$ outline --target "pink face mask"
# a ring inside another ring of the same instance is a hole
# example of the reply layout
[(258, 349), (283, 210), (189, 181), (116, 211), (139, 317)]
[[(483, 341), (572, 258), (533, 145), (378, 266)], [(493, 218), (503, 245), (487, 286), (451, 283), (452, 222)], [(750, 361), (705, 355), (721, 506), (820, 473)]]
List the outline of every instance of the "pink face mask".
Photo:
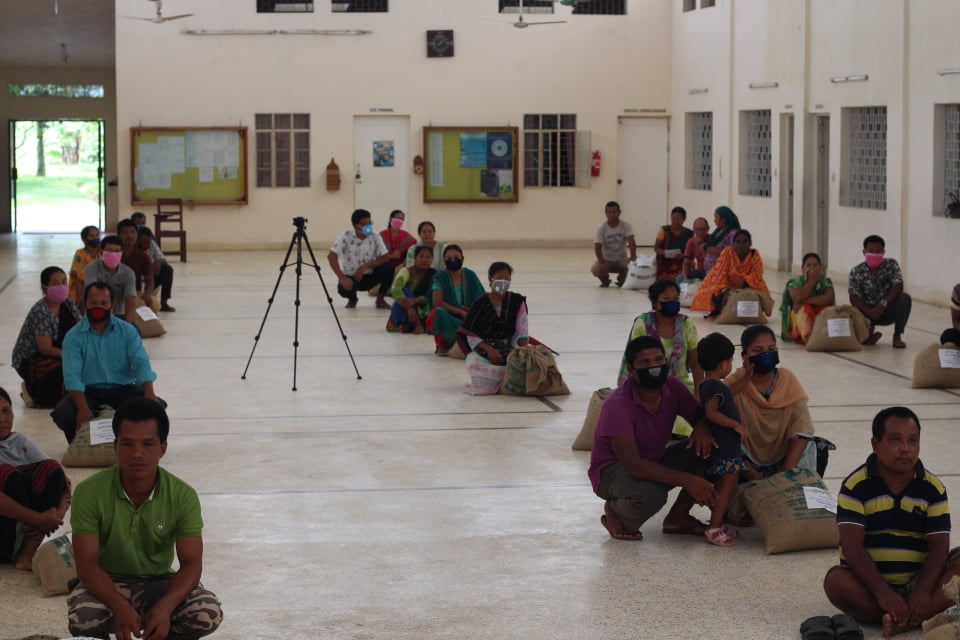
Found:
[(113, 251), (105, 251), (102, 256), (103, 262), (107, 267), (112, 269), (117, 267), (120, 263), (122, 258), (122, 253)]
[(871, 269), (875, 269), (880, 266), (884, 259), (884, 254), (866, 253), (865, 256), (865, 260), (867, 264)]
[(397, 230), (401, 230), (404, 224), (404, 219), (398, 218), (392, 218), (390, 221), (390, 225), (393, 229)]
[(63, 302), (67, 299), (69, 292), (69, 288), (67, 284), (61, 285), (52, 285), (46, 287), (46, 296), (52, 303), (59, 304)]

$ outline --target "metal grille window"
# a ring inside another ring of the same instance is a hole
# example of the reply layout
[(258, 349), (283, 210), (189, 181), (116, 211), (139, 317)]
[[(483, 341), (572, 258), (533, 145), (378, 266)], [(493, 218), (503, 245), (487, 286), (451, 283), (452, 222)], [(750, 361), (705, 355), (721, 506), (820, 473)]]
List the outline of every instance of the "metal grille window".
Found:
[(743, 156), (741, 165), (745, 180), (745, 189), (741, 189), (741, 193), (752, 196), (771, 197), (771, 111), (767, 110), (745, 111), (742, 122), (744, 137), (742, 141), (741, 152)]
[(261, 187), (310, 187), (310, 118), (309, 114), (255, 114), (256, 136), (256, 186)]
[(687, 12), (691, 11), (696, 10), (696, 0), (683, 0), (683, 12)]
[(700, 9), (706, 8), (713, 7), (715, 6), (715, 0), (701, 0)]
[(347, 1), (339, 0), (331, 0), (332, 12), (358, 13), (359, 12), (388, 12), (388, 0), (351, 0)]
[(524, 114), (524, 151), (524, 187), (577, 186), (577, 164), (576, 159), (577, 147), (576, 114)]
[(579, 15), (593, 14), (596, 15), (626, 15), (626, 0), (590, 0), (588, 1), (580, 1), (573, 5), (573, 15)]
[(687, 188), (708, 191), (712, 190), (712, 112), (694, 112), (686, 114), (687, 128)]
[(257, 13), (283, 13), (314, 12), (314, 3), (310, 0), (256, 0), (257, 8)]
[(845, 109), (848, 113), (848, 131), (847, 136), (848, 154), (847, 197), (843, 204), (853, 207), (886, 210), (886, 156), (887, 112), (886, 107), (863, 107)]
[(943, 177), (943, 198), (944, 204), (951, 202), (950, 193), (960, 195), (960, 104), (944, 105), (944, 147), (943, 162), (944, 166)]
[[(550, 14), (554, 13), (554, 0), (524, 0), (522, 4), (522, 13), (527, 14)], [(503, 14), (508, 13), (521, 13), (520, 0), (499, 0), (499, 13)]]

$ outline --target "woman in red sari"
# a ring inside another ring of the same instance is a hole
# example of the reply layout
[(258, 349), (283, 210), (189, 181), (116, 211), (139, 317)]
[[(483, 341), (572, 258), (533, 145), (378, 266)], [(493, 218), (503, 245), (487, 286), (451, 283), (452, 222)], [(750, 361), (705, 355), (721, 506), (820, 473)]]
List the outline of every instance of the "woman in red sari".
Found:
[(390, 254), (391, 262), (395, 270), (404, 265), (408, 249), (416, 244), (416, 239), (406, 231), (403, 230), (405, 219), (405, 213), (398, 209), (392, 211), (390, 214), (387, 228), (381, 231), (381, 236), (389, 254)]
[(770, 296), (769, 289), (764, 279), (764, 271), (762, 259), (758, 251), (752, 248), (752, 236), (748, 230), (738, 230), (734, 238), (733, 246), (724, 248), (715, 264), (699, 288), (691, 304), (691, 310), (710, 312), (710, 316), (718, 314), (726, 302), (729, 291), (733, 289), (753, 289)]

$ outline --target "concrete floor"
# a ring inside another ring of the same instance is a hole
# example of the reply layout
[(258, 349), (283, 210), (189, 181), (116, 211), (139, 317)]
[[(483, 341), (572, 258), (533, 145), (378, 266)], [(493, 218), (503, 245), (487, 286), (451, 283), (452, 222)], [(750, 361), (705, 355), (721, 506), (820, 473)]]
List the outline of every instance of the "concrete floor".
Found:
[[(824, 573), (837, 559), (836, 549), (766, 556), (759, 530), (747, 529), (734, 549), (714, 548), (699, 538), (662, 536), (659, 515), (645, 527), (642, 543), (612, 541), (599, 523), (603, 503), (592, 493), (586, 475), (589, 453), (570, 451), (594, 388), (613, 385), (633, 316), (650, 308), (645, 293), (598, 288), (589, 274), (590, 250), (466, 250), (466, 264), (483, 273), (492, 259), (507, 259), (515, 268), (513, 289), (528, 295), (531, 332), (561, 353), (557, 362), (573, 394), (553, 398), (473, 397), (461, 393), (467, 378), (463, 362), (433, 356), (432, 338), (385, 333), (386, 314), (362, 296), (358, 310), (346, 311), (339, 297), (333, 301), (363, 380), (357, 376), (315, 273), (306, 270), (302, 282), (297, 391), (293, 393), (294, 270), (286, 270), (245, 380), (240, 380), (278, 274), (283, 252), (192, 253), (189, 264), (175, 263), (174, 313), (161, 316), (170, 333), (145, 343), (158, 376), (156, 391), (169, 402), (172, 428), (165, 466), (200, 492), (206, 525), (204, 583), (221, 597), (226, 618), (215, 638), (455, 639), (654, 638), (796, 638), (803, 618), (835, 612), (819, 586)], [(960, 459), (955, 455), (959, 391), (909, 389), (914, 356), (949, 324), (948, 310), (915, 303), (904, 352), (889, 348), (890, 328), (879, 345), (853, 354), (809, 354), (795, 345), (782, 347), (782, 364), (796, 373), (807, 389), (817, 432), (838, 444), (826, 475), (831, 489), (869, 453), (869, 422), (878, 409), (893, 404), (909, 404), (923, 420), (922, 460), (960, 496)], [(62, 457), (66, 444), (43, 410), (25, 409), (17, 398), (20, 380), (7, 361), (23, 316), (40, 294), (38, 273), (50, 263), (66, 267), (78, 242), (74, 236), (5, 235), (0, 240), (0, 382), (14, 396), (18, 430), (27, 434), (52, 457)], [(36, 577), (0, 566), (0, 638), (42, 633), (66, 636), (65, 596), (43, 598)], [(778, 293), (788, 274), (771, 273), (767, 280)], [(716, 327), (737, 342), (739, 326)], [(75, 483), (93, 471), (68, 469)], [(321, 265), (328, 286), (336, 286), (330, 270)], [(867, 638), (880, 638), (879, 627), (869, 627)], [(702, 335), (715, 325), (698, 319)]]

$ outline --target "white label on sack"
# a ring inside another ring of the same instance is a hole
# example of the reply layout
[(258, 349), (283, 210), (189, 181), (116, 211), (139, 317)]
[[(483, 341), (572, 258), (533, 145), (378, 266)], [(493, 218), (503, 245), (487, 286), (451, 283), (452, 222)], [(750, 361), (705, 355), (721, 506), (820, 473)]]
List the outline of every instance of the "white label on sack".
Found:
[(737, 317), (742, 318), (754, 318), (759, 317), (759, 301), (737, 301)]
[(664, 257), (668, 259), (675, 259), (681, 256), (681, 249), (668, 249), (664, 251)]
[(803, 490), (806, 502), (807, 509), (824, 509), (832, 513), (837, 513), (837, 500), (834, 494), (826, 489), (812, 486), (803, 486)]
[(112, 419), (90, 420), (90, 442), (91, 446), (113, 442), (115, 438), (112, 428)]
[(136, 312), (143, 321), (145, 322), (158, 319), (158, 317), (149, 306), (137, 307)]
[(851, 337), (851, 326), (849, 318), (834, 318), (827, 320), (827, 333), (829, 338), (844, 337)]
[(940, 366), (944, 369), (960, 369), (960, 350), (950, 349), (946, 349), (940, 348), (939, 353)]

